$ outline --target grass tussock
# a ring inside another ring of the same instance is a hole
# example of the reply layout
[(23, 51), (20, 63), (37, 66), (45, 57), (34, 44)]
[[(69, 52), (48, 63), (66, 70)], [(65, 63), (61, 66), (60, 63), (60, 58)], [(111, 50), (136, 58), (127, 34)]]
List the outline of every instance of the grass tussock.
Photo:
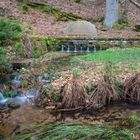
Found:
[(140, 103), (140, 72), (137, 73), (129, 78), (127, 79), (126, 80), (124, 84), (125, 90), (124, 94), (124, 98), (125, 100), (130, 102), (133, 103)]
[(68, 82), (62, 87), (61, 94), (63, 98), (62, 101), (62, 105), (61, 103), (62, 108), (67, 108), (67, 109), (71, 108), (75, 108), (83, 106), (86, 104), (86, 92), (84, 84), (80, 78), (75, 78), (77, 77), (72, 76), (72, 78), (68, 80)]
[(101, 81), (100, 83), (98, 83), (97, 87), (94, 91), (90, 99), (89, 104), (90, 107), (95, 108), (97, 109), (107, 105), (111, 104), (111, 102), (115, 102), (119, 100), (119, 96), (114, 86), (115, 85), (108, 84), (110, 83), (105, 82), (105, 80)]
[(109, 61), (109, 62), (106, 63), (106, 65), (104, 65), (104, 72), (102, 80), (101, 78), (100, 80), (97, 84), (97, 86), (93, 92), (91, 96), (90, 100), (89, 102), (91, 108), (92, 106), (92, 109), (98, 109), (104, 106), (111, 104), (111, 102), (115, 102), (119, 100), (120, 97), (119, 96), (116, 85), (115, 84), (116, 79), (115, 76), (114, 67), (113, 63)]

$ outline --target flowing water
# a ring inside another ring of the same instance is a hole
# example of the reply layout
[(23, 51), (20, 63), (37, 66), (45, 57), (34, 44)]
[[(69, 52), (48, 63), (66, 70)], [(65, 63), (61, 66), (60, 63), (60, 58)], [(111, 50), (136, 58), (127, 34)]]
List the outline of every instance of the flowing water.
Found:
[(114, 47), (123, 48), (121, 47), (129, 46), (133, 44), (135, 46), (136, 44), (136, 46), (140, 44), (140, 40), (138, 39), (135, 40), (131, 39), (133, 40), (120, 39), (112, 40), (114, 39), (110, 40), (112, 39), (105, 40), (105, 39), (100, 40), (92, 39), (82, 40), (83, 39), (79, 40), (71, 40), (66, 43), (65, 43), (60, 47), (60, 51), (64, 53), (82, 53), (80, 54), (85, 53), (94, 53), (98, 51), (105, 50), (104, 46), (105, 44), (108, 45), (106, 44), (114, 45)]
[[(24, 93), (20, 93), (15, 97), (10, 96), (12, 97), (4, 97), (2, 92), (1, 94), (0, 92), (0, 105), (5, 105), (11, 103), (16, 103), (22, 105), (29, 104), (27, 103), (32, 103), (37, 96), (39, 95), (39, 91), (35, 89), (30, 89), (32, 90), (27, 91)], [(20, 85), (21, 81), (20, 82), (22, 75), (17, 74), (12, 81), (12, 84), (15, 85), (16, 89), (18, 89)]]
[(8, 97), (4, 97), (1, 93), (0, 96), (3, 98), (0, 98), (0, 105), (3, 105), (11, 103), (16, 103), (22, 105), (29, 104), (27, 103), (32, 103), (37, 96), (39, 94), (37, 90), (30, 90), (32, 91), (28, 91), (24, 94), (26, 95), (19, 95), (13, 98)]
[(22, 76), (18, 74), (17, 74), (12, 81), (13, 84), (18, 88), (20, 85), (20, 80)]

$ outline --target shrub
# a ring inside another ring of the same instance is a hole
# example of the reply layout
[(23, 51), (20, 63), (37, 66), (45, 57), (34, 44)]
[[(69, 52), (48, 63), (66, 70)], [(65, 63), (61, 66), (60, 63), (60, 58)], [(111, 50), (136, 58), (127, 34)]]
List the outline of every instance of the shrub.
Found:
[(48, 51), (47, 49), (46, 42), (45, 38), (44, 38), (37, 36), (28, 36), (24, 37), (23, 41), (24, 43), (25, 48), (24, 46), (24, 48), (26, 56), (26, 57), (31, 58), (31, 57), (36, 58), (38, 58), (43, 55)]
[(129, 121), (130, 119), (130, 125), (134, 127), (138, 125), (140, 122), (140, 117), (135, 113), (134, 113), (130, 116)]
[(0, 81), (3, 81), (6, 77), (8, 72), (9, 73), (11, 70), (11, 64), (8, 60), (6, 56), (7, 54), (7, 53), (6, 49), (2, 48), (0, 48)]
[(16, 42), (15, 47), (15, 52), (17, 56), (25, 57), (23, 56), (25, 56), (25, 52), (24, 45), (22, 42)]
[(59, 50), (59, 42), (60, 44), (59, 40), (49, 37), (47, 39), (46, 37), (46, 42), (47, 50), (50, 51), (55, 51)]
[(129, 26), (129, 22), (127, 16), (122, 16), (121, 19), (120, 17), (118, 21), (115, 25), (114, 23), (114, 28), (117, 30), (122, 30)]
[(33, 57), (35, 58), (39, 58), (41, 55), (42, 54), (40, 50), (36, 48), (34, 49), (33, 50)]
[(0, 45), (7, 44), (9, 44), (13, 38), (16, 38), (22, 35), (22, 29), (20, 25), (17, 21), (8, 19), (0, 19)]
[(121, 23), (123, 24), (116, 23), (116, 25), (115, 23), (113, 27), (117, 30), (121, 30), (125, 29), (126, 26), (127, 28), (127, 24)]
[(32, 53), (34, 58), (38, 58), (43, 55), (47, 52), (47, 50), (46, 46), (41, 45), (43, 46), (37, 45), (33, 47)]
[(29, 7), (25, 4), (23, 4), (22, 7), (23, 14), (25, 14), (29, 12)]

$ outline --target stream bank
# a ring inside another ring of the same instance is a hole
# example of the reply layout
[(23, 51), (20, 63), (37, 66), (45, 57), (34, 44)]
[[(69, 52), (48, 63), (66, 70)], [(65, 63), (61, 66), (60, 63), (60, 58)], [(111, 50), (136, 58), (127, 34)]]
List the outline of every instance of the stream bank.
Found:
[[(119, 129), (120, 133), (121, 131), (126, 131), (127, 128), (129, 132), (132, 132), (135, 134), (132, 136), (139, 135), (140, 137), (139, 126), (140, 121), (136, 119), (134, 120), (133, 121), (134, 117), (140, 117), (140, 115), (139, 106), (130, 105), (124, 104), (120, 105), (114, 105), (111, 107), (105, 109), (104, 111), (100, 112), (95, 112), (95, 114), (94, 115), (90, 115), (78, 113), (69, 115), (67, 114), (57, 114), (57, 116), (55, 116), (43, 109), (37, 108), (33, 106), (22, 107), (12, 112), (9, 118), (5, 119), (5, 123), (4, 125), (0, 124), (0, 132), (3, 132), (4, 136), (2, 137), (6, 137), (6, 136), (10, 137), (12, 136), (11, 140), (26, 140), (35, 138), (37, 140), (44, 139), (48, 140), (56, 138), (57, 139), (63, 139), (67, 138), (71, 140), (75, 139), (74, 138), (78, 139), (82, 138), (82, 133), (85, 140), (86, 138), (93, 139), (94, 137), (93, 131), (97, 131), (98, 133), (98, 128), (103, 129), (103, 131), (107, 130), (111, 130), (115, 134)], [(119, 134), (121, 135), (115, 138), (121, 137), (125, 139), (123, 140), (129, 140), (124, 136), (126, 135), (127, 136), (128, 134), (123, 135)], [(101, 134), (97, 133), (96, 137), (97, 136), (102, 138)], [(133, 130), (135, 127), (138, 130), (134, 133)], [(109, 136), (105, 136), (105, 139), (112, 137), (108, 135)], [(77, 134), (72, 132), (72, 130), (76, 132), (77, 132)], [(140, 139), (136, 139), (134, 140), (138, 140)], [(134, 139), (129, 139), (132, 140)]]

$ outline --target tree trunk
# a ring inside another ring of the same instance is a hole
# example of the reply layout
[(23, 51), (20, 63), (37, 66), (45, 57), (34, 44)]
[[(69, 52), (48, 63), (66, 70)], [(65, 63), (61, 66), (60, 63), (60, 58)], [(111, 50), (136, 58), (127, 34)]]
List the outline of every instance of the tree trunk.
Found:
[(118, 21), (119, 15), (119, 0), (106, 0), (106, 11), (104, 25), (109, 28), (113, 28), (111, 27), (115, 24), (114, 23)]

